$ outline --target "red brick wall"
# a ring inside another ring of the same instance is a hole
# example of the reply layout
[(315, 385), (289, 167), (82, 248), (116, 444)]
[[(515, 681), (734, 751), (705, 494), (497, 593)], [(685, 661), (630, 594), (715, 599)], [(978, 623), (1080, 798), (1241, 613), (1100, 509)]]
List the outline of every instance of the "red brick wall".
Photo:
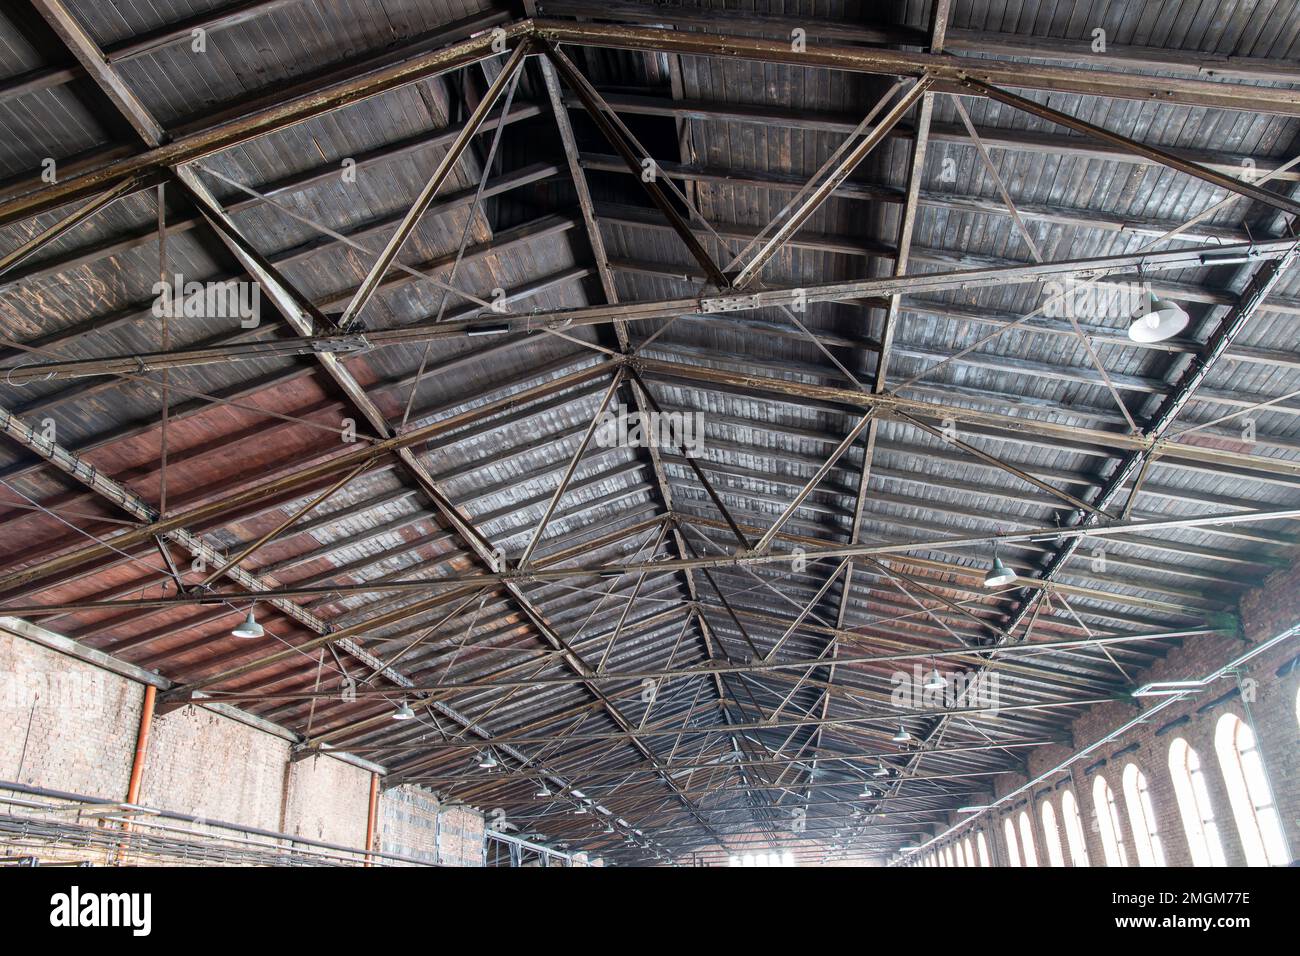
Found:
[[(1103, 774), (1114, 791), (1130, 867), (1138, 865), (1122, 783), (1123, 768), (1132, 760), (1144, 772), (1167, 865), (1188, 867), (1192, 863), (1168, 765), (1169, 747), (1180, 735), (1198, 752), (1228, 865), (1247, 864), (1220, 771), (1214, 740), (1217, 723), (1226, 712), (1246, 719), (1245, 703), (1237, 696), (1206, 708), (1237, 685), (1226, 677), (1198, 694), (1172, 705), (1128, 732), (1016, 800), (1013, 805), (977, 818), (999, 862), (1006, 863), (1002, 821), (1029, 808), (1040, 867), (1047, 865), (1046, 838), (1041, 822), (1041, 802), (1050, 799), (1056, 812), (1067, 863), (1069, 855), (1061, 809), (1062, 780), (1075, 791), (1091, 866), (1106, 865), (1094, 810), (1093, 788), (1096, 775)], [(1292, 638), (1252, 659), (1242, 675), (1255, 681), (1255, 701), (1249, 704), (1257, 729), (1260, 747), (1293, 856), (1300, 851), (1300, 725), (1296, 700), (1300, 689), (1300, 666), (1287, 667), (1300, 653), (1300, 638)], [(1140, 678), (1145, 681), (1201, 678), (1255, 645), (1300, 623), (1300, 565), (1275, 574), (1240, 602), (1244, 640), (1218, 636), (1189, 638)], [(1117, 702), (1093, 706), (1072, 724), (1074, 746), (1037, 748), (1030, 753), (1027, 775), (998, 777), (995, 793), (999, 796), (1016, 789), (1133, 718), (1141, 711), (1129, 703)], [(1185, 716), (1187, 721), (1157, 736), (1157, 730)], [(965, 826), (952, 835), (959, 840), (972, 831)], [(1146, 698), (1143, 707), (1148, 708), (1161, 698)], [(1115, 756), (1135, 743), (1137, 750)], [(1105, 765), (1085, 772), (1104, 759)]]
[[(139, 804), (220, 821), (299, 835), (306, 838), (360, 848), (365, 844), (370, 772), (327, 756), (290, 763), (290, 741), (209, 710), (187, 707), (155, 718), (144, 767)], [(142, 684), (0, 629), (0, 715), (6, 732), (0, 734), (0, 780), (120, 801), (127, 793), (143, 698)], [(27, 855), (32, 851), (0, 845), (0, 855)]]

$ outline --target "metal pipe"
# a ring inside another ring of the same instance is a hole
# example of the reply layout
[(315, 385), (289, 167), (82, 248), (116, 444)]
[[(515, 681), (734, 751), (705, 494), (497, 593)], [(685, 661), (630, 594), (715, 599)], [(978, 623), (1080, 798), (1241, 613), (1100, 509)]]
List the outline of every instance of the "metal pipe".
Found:
[(379, 778), (378, 774), (372, 772), (370, 776), (368, 811), (365, 846), (366, 852), (364, 866), (368, 867), (372, 866), (372, 853), (374, 846), (377, 812)]
[(157, 689), (154, 685), (145, 685), (144, 693), (133, 761), (126, 801), (133, 804), (137, 803), (152, 725)]
[[(153, 685), (145, 685), (132, 765), (126, 797), (126, 804), (135, 805), (138, 801), (144, 767), (151, 731), (155, 707), (157, 688)], [(123, 862), (126, 851), (126, 844), (125, 840), (118, 846), (117, 861), (119, 865)], [(122, 826), (124, 836), (131, 831), (131, 820), (124, 820)]]
[[(360, 854), (359, 848), (312, 839), (298, 835), (167, 810), (150, 807), (141, 807), (149, 811), (149, 816), (220, 829), (287, 842), (309, 847), (349, 854)], [(0, 791), (8, 791), (41, 798), (63, 800), (96, 805), (117, 805), (114, 800), (25, 784), (16, 781), (0, 780)], [(390, 860), (427, 866), (428, 862), (398, 854), (375, 852), (370, 855), (377, 859)]]

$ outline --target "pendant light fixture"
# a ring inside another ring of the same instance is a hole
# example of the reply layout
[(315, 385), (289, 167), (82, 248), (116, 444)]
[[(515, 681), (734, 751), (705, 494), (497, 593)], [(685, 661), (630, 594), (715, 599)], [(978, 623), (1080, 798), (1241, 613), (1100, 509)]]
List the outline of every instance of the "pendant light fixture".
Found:
[(264, 628), (256, 621), (252, 604), (250, 606), (246, 618), (231, 631), (232, 636), (243, 639), (261, 638), (264, 634)]
[(1141, 343), (1152, 343), (1164, 341), (1182, 332), (1189, 324), (1189, 315), (1181, 306), (1169, 300), (1158, 299), (1153, 292), (1147, 292), (1144, 307), (1133, 316), (1128, 331), (1129, 338), (1133, 341)]
[(481, 769), (485, 769), (489, 770), (495, 768), (499, 765), (493, 752), (489, 749), (483, 753), (477, 765)]
[(925, 690), (944, 690), (947, 686), (947, 680), (938, 670), (932, 660), (932, 671), (923, 686)]
[(391, 718), (396, 721), (404, 721), (414, 719), (416, 714), (405, 699), (399, 702), (398, 708), (392, 713)]
[(910, 734), (900, 721), (897, 732), (891, 737), (891, 741), (897, 743), (906, 743), (912, 739)]
[(983, 580), (985, 588), (992, 588), (1002, 587), (1013, 583), (1016, 579), (1016, 573), (1002, 563), (997, 553), (997, 544), (995, 540), (994, 547), (993, 561)]

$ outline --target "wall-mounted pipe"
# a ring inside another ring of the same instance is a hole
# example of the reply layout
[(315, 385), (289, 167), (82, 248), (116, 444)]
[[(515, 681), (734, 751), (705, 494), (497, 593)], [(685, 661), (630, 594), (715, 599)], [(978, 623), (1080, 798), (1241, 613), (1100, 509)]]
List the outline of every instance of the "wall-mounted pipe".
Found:
[(377, 815), (379, 778), (378, 774), (372, 773), (370, 779), (368, 810), (365, 844), (366, 853), (364, 866), (368, 867), (372, 865), (371, 856), (374, 847), (374, 843)]
[[(156, 700), (157, 687), (150, 684), (145, 686), (132, 766), (125, 801), (130, 806), (138, 803), (139, 795), (151, 731)], [(123, 862), (127, 844), (123, 842), (118, 848), (117, 861), (119, 865)], [(122, 826), (123, 833), (129, 833), (131, 829), (131, 820), (125, 820)]]
[(127, 803), (134, 804), (138, 802), (144, 766), (152, 725), (157, 689), (154, 685), (147, 685), (144, 689), (144, 694), (131, 773), (126, 798)]

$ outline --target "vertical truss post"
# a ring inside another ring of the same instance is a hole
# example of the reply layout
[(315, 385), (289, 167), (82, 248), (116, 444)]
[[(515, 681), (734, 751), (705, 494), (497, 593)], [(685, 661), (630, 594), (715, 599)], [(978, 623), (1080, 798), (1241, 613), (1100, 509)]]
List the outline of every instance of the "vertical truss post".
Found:
[(872, 409), (866, 413), (850, 430), (815, 473), (793, 498), (773, 524), (763, 535), (755, 545), (753, 550), (756, 555), (765, 553), (783, 526), (803, 502), (820, 483), (843, 454), (847, 451), (875, 417), (875, 413)]
[(418, 222), (454, 169), (500, 96), (533, 49), (533, 39), (527, 37), (520, 42), (487, 92), (466, 122), (464, 127), (447, 151), (343, 312), (338, 324), (342, 328), (348, 328), (357, 318), (378, 288), (380, 283)]
[(766, 263), (803, 225), (822, 203), (852, 172), (861, 162), (887, 135), (928, 90), (933, 80), (926, 76), (917, 81), (843, 159), (838, 167), (813, 190), (735, 276), (734, 285), (738, 288), (745, 288), (757, 277)]
[(699, 241), (687, 222), (660, 187), (656, 179), (648, 181), (642, 176), (644, 161), (651, 159), (647, 156), (638, 156), (621, 132), (606, 118), (603, 111), (610, 108), (564, 53), (542, 39), (541, 44), (546, 56), (577, 95), (587, 113), (603, 135), (616, 150), (696, 260), (701, 265), (710, 281), (719, 288), (727, 288), (731, 283)]

